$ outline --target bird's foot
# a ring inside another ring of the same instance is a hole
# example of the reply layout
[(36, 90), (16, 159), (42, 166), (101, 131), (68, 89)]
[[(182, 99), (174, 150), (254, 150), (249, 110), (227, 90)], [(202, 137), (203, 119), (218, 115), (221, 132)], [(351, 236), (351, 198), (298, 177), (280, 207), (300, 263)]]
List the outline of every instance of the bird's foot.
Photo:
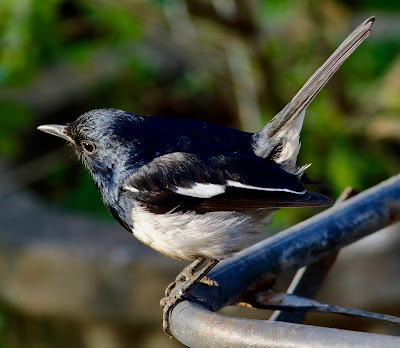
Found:
[(195, 273), (198, 269), (204, 262), (206, 260), (202, 259), (198, 259), (193, 262), (187, 266), (179, 273), (174, 281), (168, 285), (165, 291), (165, 297), (169, 297), (173, 289), (178, 285), (188, 280), (192, 279)]
[[(188, 266), (177, 276), (176, 280), (167, 287), (166, 292), (166, 296), (160, 301), (160, 305), (163, 309), (163, 330), (167, 335), (171, 336), (170, 328), (170, 321), (169, 317), (171, 312), (176, 305), (185, 300), (192, 300), (203, 305), (207, 304), (206, 300), (203, 300), (195, 297), (189, 293), (198, 282), (205, 280), (204, 283), (214, 286), (218, 286), (217, 282), (212, 279), (207, 277), (204, 279), (206, 274), (220, 261), (216, 260), (210, 260), (208, 264), (195, 275), (196, 270), (200, 267), (204, 260), (197, 260)], [(181, 283), (185, 280), (188, 280), (178, 291), (174, 296), (170, 296), (171, 292), (176, 286), (178, 282)]]
[[(170, 283), (167, 287), (165, 291), (165, 296), (168, 297), (169, 297), (174, 288), (180, 284), (186, 281), (192, 279), (190, 278), (178, 279), (178, 277), (175, 281)], [(204, 276), (200, 281), (200, 283), (203, 283), (210, 286), (219, 286), (218, 282), (211, 278), (206, 276)]]

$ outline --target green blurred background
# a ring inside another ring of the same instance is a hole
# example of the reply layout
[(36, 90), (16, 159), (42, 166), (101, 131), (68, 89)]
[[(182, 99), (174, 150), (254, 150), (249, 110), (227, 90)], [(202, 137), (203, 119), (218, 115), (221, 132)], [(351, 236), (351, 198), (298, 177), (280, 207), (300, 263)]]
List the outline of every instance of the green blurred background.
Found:
[[(321, 191), (336, 198), (347, 185), (363, 191), (400, 171), (400, 2), (388, 0), (374, 1), (314, 1), (275, 0), (259, 1), (221, 0), (208, 1), (196, 0), (1, 0), (0, 5), (0, 161), (3, 171), (14, 178), (16, 188), (2, 187), (4, 195), (20, 190), (30, 190), (60, 208), (111, 220), (88, 174), (59, 140), (35, 131), (38, 125), (46, 123), (64, 123), (91, 109), (108, 107), (122, 109), (135, 113), (200, 119), (250, 131), (257, 131), (290, 100), (302, 85), (333, 51), (356, 25), (371, 15), (377, 16), (372, 34), (345, 63), (308, 109), (301, 137), (302, 146), (298, 164), (313, 163), (306, 173), (313, 178), (331, 185), (334, 189)], [(275, 215), (276, 229), (298, 222), (317, 211), (290, 209)]]
[[(400, 25), (397, 17), (400, 7), (396, 1), (258, 1), (132, 1), (65, 1), (3, 0), (0, 5), (0, 156), (8, 165), (16, 168), (60, 148), (60, 141), (37, 133), (35, 127), (43, 123), (63, 123), (74, 120), (79, 114), (94, 108), (113, 107), (137, 113), (201, 119), (255, 132), (285, 105), (314, 71), (318, 68), (355, 25), (369, 15), (376, 14), (378, 18), (371, 36), (344, 65), (309, 108), (301, 139), (302, 145), (299, 164), (312, 163), (309, 175), (334, 187), (331, 195), (335, 197), (348, 185), (363, 190), (398, 172), (400, 165), (398, 154), (400, 101), (398, 97), (400, 73), (399, 51)], [(23, 182), (47, 198), (67, 208), (107, 214), (85, 170), (68, 154), (60, 153), (21, 175)], [(293, 210), (285, 220), (291, 223), (305, 213)]]

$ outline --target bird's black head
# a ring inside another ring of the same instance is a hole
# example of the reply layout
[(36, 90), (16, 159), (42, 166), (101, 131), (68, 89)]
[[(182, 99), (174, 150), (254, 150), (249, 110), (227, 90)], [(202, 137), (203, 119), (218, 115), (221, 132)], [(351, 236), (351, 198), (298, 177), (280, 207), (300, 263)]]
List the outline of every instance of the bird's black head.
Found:
[(74, 148), (78, 156), (88, 169), (99, 188), (112, 179), (117, 182), (123, 179), (115, 176), (124, 176), (128, 167), (126, 165), (131, 153), (135, 151), (135, 141), (131, 137), (135, 135), (132, 131), (136, 124), (141, 122), (145, 117), (139, 116), (119, 110), (111, 109), (100, 109), (90, 111), (80, 116), (73, 122), (66, 125), (47, 125), (39, 126), (38, 130), (60, 137), (68, 141)]

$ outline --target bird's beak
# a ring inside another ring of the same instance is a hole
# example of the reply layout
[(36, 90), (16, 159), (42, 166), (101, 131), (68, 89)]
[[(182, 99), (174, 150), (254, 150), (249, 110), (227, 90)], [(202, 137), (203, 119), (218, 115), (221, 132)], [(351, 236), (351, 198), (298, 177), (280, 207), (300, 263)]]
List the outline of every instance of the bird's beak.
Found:
[(72, 143), (74, 143), (73, 139), (68, 135), (67, 130), (68, 126), (61, 125), (57, 125), (51, 124), (53, 125), (42, 125), (37, 128), (40, 131), (54, 135), (62, 138)]

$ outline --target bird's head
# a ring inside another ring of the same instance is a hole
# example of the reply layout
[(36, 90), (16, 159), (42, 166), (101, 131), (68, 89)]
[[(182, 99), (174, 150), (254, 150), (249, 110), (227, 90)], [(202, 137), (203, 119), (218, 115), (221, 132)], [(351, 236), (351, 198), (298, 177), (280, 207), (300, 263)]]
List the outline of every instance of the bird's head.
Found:
[(110, 109), (99, 109), (90, 111), (80, 116), (73, 122), (66, 125), (56, 125), (52, 124), (39, 126), (38, 130), (60, 137), (68, 141), (74, 148), (78, 156), (87, 168), (96, 182), (99, 184), (99, 176), (103, 176), (110, 177), (115, 174), (114, 168), (119, 167), (118, 173), (124, 172), (124, 165), (128, 160), (131, 153), (135, 151), (135, 142), (130, 139), (132, 135), (132, 127), (143, 118), (120, 110)]

